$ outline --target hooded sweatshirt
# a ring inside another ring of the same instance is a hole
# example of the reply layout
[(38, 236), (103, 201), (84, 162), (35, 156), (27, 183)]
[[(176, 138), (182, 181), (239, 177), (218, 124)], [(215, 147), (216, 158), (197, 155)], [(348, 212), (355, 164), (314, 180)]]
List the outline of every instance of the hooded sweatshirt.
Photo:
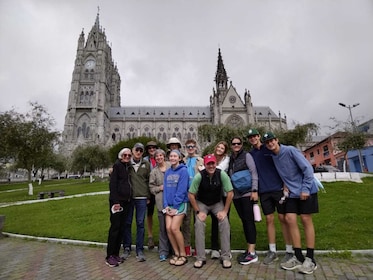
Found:
[(187, 168), (184, 164), (180, 163), (174, 170), (172, 167), (166, 170), (164, 178), (163, 203), (164, 209), (168, 206), (173, 208), (178, 209), (182, 203), (188, 202), (189, 175), (187, 169)]

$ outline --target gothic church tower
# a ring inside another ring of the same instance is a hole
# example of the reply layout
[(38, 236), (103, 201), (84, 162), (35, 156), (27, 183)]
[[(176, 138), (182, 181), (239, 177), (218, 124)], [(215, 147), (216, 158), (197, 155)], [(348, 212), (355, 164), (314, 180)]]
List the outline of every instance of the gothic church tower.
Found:
[(229, 87), (228, 82), (229, 79), (226, 72), (223, 61), (220, 48), (219, 49), (218, 53), (217, 70), (215, 76), (215, 84), (216, 88), (213, 89), (213, 93), (210, 99), (210, 109), (212, 124), (217, 125), (227, 125), (235, 127), (240, 127), (249, 125), (254, 123), (253, 112), (253, 105), (251, 101), (251, 96), (249, 92), (245, 90), (244, 99), (243, 101), (230, 81)]
[(110, 137), (110, 126), (109, 111), (111, 107), (120, 107), (121, 102), (120, 97), (120, 88), (121, 80), (117, 68), (112, 59), (111, 48), (106, 40), (106, 36), (99, 23), (99, 15), (98, 13), (95, 22), (85, 42), (85, 36), (82, 30), (78, 40), (78, 45), (68, 102), (67, 110), (62, 141), (63, 145), (62, 149), (64, 153), (69, 154), (79, 145), (105, 145), (108, 141)]

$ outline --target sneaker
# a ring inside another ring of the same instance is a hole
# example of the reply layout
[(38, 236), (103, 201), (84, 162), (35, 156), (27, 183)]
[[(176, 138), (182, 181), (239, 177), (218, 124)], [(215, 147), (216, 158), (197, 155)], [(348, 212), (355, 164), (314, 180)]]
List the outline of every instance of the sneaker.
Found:
[(220, 257), (220, 252), (217, 250), (212, 250), (211, 253), (211, 259), (219, 259)]
[(163, 262), (167, 260), (167, 256), (165, 255), (160, 255), (159, 259), (161, 263), (162, 262)]
[(124, 262), (124, 260), (120, 257), (116, 255), (112, 256), (117, 260), (118, 264), (120, 264)]
[(138, 252), (136, 257), (139, 262), (143, 262), (147, 260), (146, 259), (144, 253), (141, 251)]
[(280, 262), (280, 266), (281, 266), (292, 258), (294, 255), (293, 253), (286, 252), (284, 256), (281, 260)]
[(277, 260), (278, 260), (278, 256), (277, 256), (276, 252), (270, 251), (268, 251), (265, 258), (264, 257), (263, 263), (266, 265), (268, 265)]
[(317, 268), (317, 266), (310, 258), (306, 257), (305, 260), (302, 265), (299, 269), (299, 272), (305, 274), (312, 274)]
[(148, 249), (150, 250), (154, 249), (155, 245), (153, 239), (153, 237), (148, 237)]
[(191, 246), (186, 246), (185, 248), (186, 256), (189, 256), (187, 257), (192, 256), (192, 253)]
[(244, 259), (245, 259), (245, 258), (248, 253), (246, 250), (245, 252), (238, 255), (237, 258), (237, 262), (241, 263), (239, 262)]
[(297, 256), (294, 256), (286, 262), (281, 264), (281, 268), (282, 268), (286, 270), (293, 270), (298, 268), (302, 266), (302, 262), (299, 261), (296, 257)]
[(108, 265), (110, 267), (114, 267), (118, 266), (118, 262), (116, 258), (112, 255), (110, 256), (108, 257), (110, 258), (106, 258), (106, 263), (105, 261), (106, 265)]
[(130, 248), (125, 248), (124, 251), (123, 255), (120, 257), (124, 260), (126, 260), (130, 255)]
[(250, 253), (247, 253), (243, 259), (240, 260), (242, 261), (238, 262), (243, 265), (247, 265), (251, 263), (257, 262), (258, 261), (258, 257), (255, 253), (254, 255)]

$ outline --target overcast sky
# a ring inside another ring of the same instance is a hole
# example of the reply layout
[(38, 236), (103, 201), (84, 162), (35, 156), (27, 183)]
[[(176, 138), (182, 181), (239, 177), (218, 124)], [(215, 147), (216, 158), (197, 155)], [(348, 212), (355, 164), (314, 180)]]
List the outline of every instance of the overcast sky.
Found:
[(50, 1), (44, 0), (0, 0), (0, 113), (14, 108), (19, 112), (29, 111), (28, 101), (36, 101), (45, 106), (56, 121), (58, 131), (63, 128), (79, 36), (83, 28), (86, 38), (95, 21), (98, 5), (100, 9), (100, 24), (105, 30), (108, 40), (112, 46), (112, 54), (122, 80), (121, 87), (122, 106), (127, 105), (208, 106), (217, 64), (218, 47), (221, 51), (226, 71), (238, 93), (243, 97), (246, 88), (250, 91), (254, 106), (269, 106), (275, 111), (287, 116), (288, 124), (313, 122), (320, 125), (324, 134), (330, 132), (326, 127), (334, 124), (331, 116), (342, 122), (349, 122), (349, 110), (338, 105), (339, 101), (348, 105), (361, 103), (351, 111), (357, 123), (362, 123), (373, 118), (373, 0), (367, 0), (296, 0), (274, 1), (256, 0), (115, 0), (105, 1), (79, 0)]

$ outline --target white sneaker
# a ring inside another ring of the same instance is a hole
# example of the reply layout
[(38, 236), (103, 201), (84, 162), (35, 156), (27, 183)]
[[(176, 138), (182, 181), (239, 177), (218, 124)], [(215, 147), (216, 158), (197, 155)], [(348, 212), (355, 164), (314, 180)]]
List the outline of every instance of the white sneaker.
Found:
[(306, 257), (305, 260), (302, 265), (299, 269), (299, 272), (305, 274), (312, 274), (317, 268), (317, 266), (310, 258)]
[(217, 250), (212, 250), (211, 253), (211, 259), (219, 259), (220, 257), (220, 252)]
[(286, 262), (281, 264), (281, 267), (286, 270), (294, 270), (302, 266), (302, 262), (299, 261), (296, 257), (297, 256), (293, 256), (291, 259)]

